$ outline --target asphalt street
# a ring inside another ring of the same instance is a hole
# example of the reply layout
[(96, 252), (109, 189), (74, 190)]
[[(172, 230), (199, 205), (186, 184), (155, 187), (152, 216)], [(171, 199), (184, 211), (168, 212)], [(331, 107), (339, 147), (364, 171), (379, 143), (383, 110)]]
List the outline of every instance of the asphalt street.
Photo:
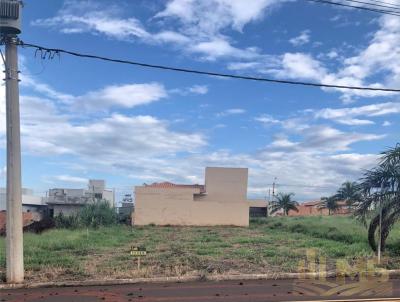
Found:
[(92, 302), (99, 301), (108, 302), (137, 301), (148, 302), (152, 301), (167, 302), (229, 301), (327, 301), (331, 300), (344, 301), (400, 301), (400, 280), (366, 280), (362, 281), (356, 280), (303, 280), (298, 279), (294, 280), (268, 280), (201, 282), (175, 283), (162, 283), (158, 284), (152, 283), (126, 285), (75, 287), (0, 290), (0, 301), (5, 302), (35, 301), (46, 302), (58, 301), (63, 302), (78, 302), (83, 301)]

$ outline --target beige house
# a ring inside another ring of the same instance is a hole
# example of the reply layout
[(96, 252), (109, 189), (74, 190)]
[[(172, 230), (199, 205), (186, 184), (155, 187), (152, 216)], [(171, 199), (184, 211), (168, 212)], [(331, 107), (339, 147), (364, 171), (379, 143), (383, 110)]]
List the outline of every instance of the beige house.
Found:
[(245, 226), (249, 226), (249, 204), (247, 200), (247, 192), (248, 172), (248, 168), (225, 168), (207, 167), (205, 173), (205, 185), (178, 185), (167, 182), (135, 187), (135, 210), (133, 220), (134, 225), (146, 225), (150, 224), (161, 225), (186, 225), (203, 226), (224, 225)]

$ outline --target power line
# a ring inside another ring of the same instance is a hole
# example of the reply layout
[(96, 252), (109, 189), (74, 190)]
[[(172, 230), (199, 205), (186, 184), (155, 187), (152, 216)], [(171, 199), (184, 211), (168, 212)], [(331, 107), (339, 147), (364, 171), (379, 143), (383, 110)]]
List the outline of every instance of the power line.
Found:
[(386, 10), (370, 8), (361, 6), (356, 6), (348, 4), (341, 3), (332, 1), (324, 0), (309, 0), (307, 1), (318, 3), (334, 5), (345, 7), (348, 7), (363, 10), (379, 13), (384, 14), (396, 16), (400, 16), (400, 13), (398, 12)]
[(368, 0), (368, 1), (373, 3), (377, 3), (393, 6), (395, 8), (399, 8), (400, 6), (394, 3), (387, 2), (383, 1), (375, 0)]
[(362, 1), (356, 0), (345, 0), (343, 1), (354, 3), (363, 4), (368, 5), (374, 7), (380, 7), (392, 9), (396, 10), (400, 10), (400, 6), (389, 6), (380, 4), (376, 4), (369, 2)]
[[(186, 73), (211, 76), (244, 80), (257, 81), (282, 84), (298, 85), (315, 87), (332, 88), (341, 89), (374, 91), (393, 92), (399, 93), (400, 89), (388, 88), (379, 88), (371, 87), (353, 86), (339, 85), (307, 82), (287, 80), (280, 80), (268, 78), (238, 75), (208, 71), (197, 70), (193, 69), (173, 67), (169, 66), (152, 64), (134, 61), (115, 59), (107, 57), (89, 54), (85, 54), (62, 49), (45, 47), (20, 41), (20, 46), (34, 48), (38, 51), (47, 52), (49, 58), (51, 58), (62, 53), (82, 58), (95, 59), (110, 62), (124, 64), (156, 69)], [(46, 55), (41, 57), (46, 59)]]

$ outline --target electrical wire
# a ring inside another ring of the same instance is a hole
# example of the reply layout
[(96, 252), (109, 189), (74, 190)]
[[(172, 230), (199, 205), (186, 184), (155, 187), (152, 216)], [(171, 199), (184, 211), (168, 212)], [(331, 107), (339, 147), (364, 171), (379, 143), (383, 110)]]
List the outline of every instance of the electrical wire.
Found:
[(396, 8), (400, 8), (400, 5), (393, 3), (383, 1), (375, 0), (367, 0), (370, 2), (374, 3), (378, 3), (386, 5), (388, 5), (392, 6)]
[(380, 7), (392, 9), (396, 10), (400, 10), (400, 6), (394, 7), (396, 6), (389, 6), (380, 4), (376, 4), (368, 2), (356, 0), (342, 0), (344, 1), (352, 3), (355, 3), (368, 5), (374, 7)]
[(62, 53), (77, 57), (84, 58), (95, 59), (110, 62), (137, 66), (162, 70), (179, 72), (191, 74), (203, 75), (244, 80), (256, 81), (280, 84), (285, 84), (307, 86), (325, 88), (330, 88), (354, 90), (378, 91), (399, 93), (400, 89), (388, 88), (367, 87), (355, 86), (351, 86), (330, 84), (307, 82), (287, 80), (281, 80), (262, 77), (257, 77), (231, 74), (208, 71), (174, 67), (126, 60), (117, 59), (101, 56), (89, 54), (85, 54), (58, 48), (49, 48), (20, 41), (19, 46), (26, 47), (37, 49), (36, 50), (49, 52), (58, 55)]
[(356, 6), (348, 4), (341, 3), (327, 0), (309, 0), (307, 1), (318, 3), (333, 5), (339, 6), (352, 8), (369, 11), (378, 13), (396, 16), (400, 16), (400, 12), (398, 12), (386, 10), (379, 9), (369, 8), (361, 6)]

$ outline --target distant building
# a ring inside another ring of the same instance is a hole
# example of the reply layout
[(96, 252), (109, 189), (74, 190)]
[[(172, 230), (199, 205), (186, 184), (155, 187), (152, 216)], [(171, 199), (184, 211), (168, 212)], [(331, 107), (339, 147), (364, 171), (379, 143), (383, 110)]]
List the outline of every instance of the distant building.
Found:
[(61, 213), (67, 216), (75, 214), (85, 205), (103, 200), (109, 202), (110, 206), (114, 207), (114, 192), (105, 188), (105, 180), (89, 180), (88, 187), (87, 189), (80, 189), (58, 188), (50, 189), (48, 194), (47, 201), (46, 201), (49, 207), (50, 215), (55, 217)]
[[(23, 188), (21, 192), (22, 194), (22, 204), (23, 212), (42, 212), (46, 205), (44, 200), (43, 197), (38, 196), (34, 195), (34, 191), (30, 189), (24, 188)], [(6, 211), (6, 188), (0, 188), (0, 211)]]
[(117, 214), (118, 214), (120, 218), (124, 218), (128, 216), (130, 217), (132, 214), (134, 210), (134, 206), (133, 199), (131, 194), (126, 194), (123, 199), (120, 206), (117, 209)]
[[(300, 204), (297, 207), (299, 211), (298, 212), (291, 210), (289, 211), (288, 216), (324, 216), (329, 215), (329, 210), (326, 208), (322, 207), (323, 203), (320, 199), (315, 201), (304, 202)], [(350, 210), (345, 201), (338, 201), (338, 209), (334, 212), (331, 213), (331, 215), (345, 215), (350, 214)]]
[(184, 185), (165, 182), (135, 187), (135, 207), (133, 223), (136, 225), (146, 225), (150, 224), (161, 225), (192, 225), (201, 226), (224, 225), (249, 226), (249, 203), (247, 200), (247, 192), (248, 172), (248, 168), (225, 168), (207, 167), (205, 173), (205, 185)]
[(249, 216), (254, 218), (259, 217), (267, 217), (268, 215), (268, 203), (266, 200), (262, 199), (254, 199), (252, 200), (248, 200), (249, 204)]
[[(21, 190), (22, 196), (23, 226), (26, 226), (36, 221), (40, 221), (46, 213), (47, 206), (44, 199), (42, 197), (34, 195), (33, 190), (24, 188)], [(6, 188), (0, 188), (0, 234), (5, 234), (6, 220), (6, 205), (7, 201), (6, 194)]]

